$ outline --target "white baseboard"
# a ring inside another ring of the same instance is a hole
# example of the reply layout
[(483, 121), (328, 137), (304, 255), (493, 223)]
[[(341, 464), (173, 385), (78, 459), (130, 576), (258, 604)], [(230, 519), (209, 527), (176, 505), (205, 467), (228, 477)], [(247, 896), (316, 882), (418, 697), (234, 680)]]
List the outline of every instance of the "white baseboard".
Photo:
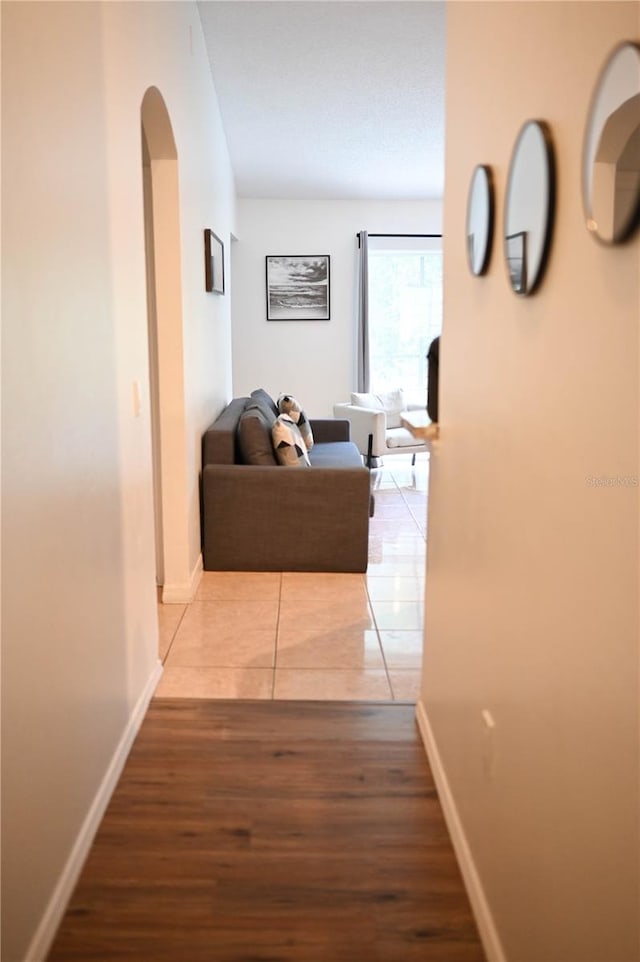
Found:
[(78, 834), (76, 840), (26, 954), (24, 962), (42, 962), (48, 953), (101, 821), (126, 761), (131, 747), (140, 727), (162, 672), (162, 663), (158, 661), (145, 686), (134, 708), (118, 745)]
[(486, 896), (457, 809), (424, 704), (420, 699), (416, 707), (416, 718), (429, 761), (451, 839), (465, 885), (488, 962), (507, 962)]
[(203, 562), (202, 555), (199, 554), (188, 582), (165, 583), (162, 587), (162, 604), (189, 604), (193, 599), (197, 590), (203, 570)]

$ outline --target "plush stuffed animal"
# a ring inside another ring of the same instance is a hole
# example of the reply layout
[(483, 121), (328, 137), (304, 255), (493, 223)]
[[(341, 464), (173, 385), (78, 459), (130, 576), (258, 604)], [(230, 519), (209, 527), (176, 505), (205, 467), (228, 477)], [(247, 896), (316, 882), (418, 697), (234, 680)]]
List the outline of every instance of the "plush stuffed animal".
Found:
[(281, 414), (286, 414), (297, 424), (308, 451), (313, 447), (313, 434), (308, 420), (304, 411), (297, 400), (292, 396), (288, 394), (281, 394), (278, 398), (277, 403), (278, 409)]

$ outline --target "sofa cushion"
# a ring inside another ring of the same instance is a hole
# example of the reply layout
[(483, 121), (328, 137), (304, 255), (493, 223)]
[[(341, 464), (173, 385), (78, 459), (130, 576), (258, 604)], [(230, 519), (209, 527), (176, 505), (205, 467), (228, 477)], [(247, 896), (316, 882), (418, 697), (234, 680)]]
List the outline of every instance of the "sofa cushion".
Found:
[(417, 438), (406, 428), (401, 427), (386, 431), (386, 445), (390, 448), (415, 447), (423, 443)]
[(348, 441), (335, 441), (337, 442), (317, 443), (309, 455), (312, 467), (331, 468), (363, 468), (363, 459), (355, 443)]
[(273, 408), (269, 400), (262, 397), (251, 397), (248, 402), (245, 411), (259, 411), (265, 420), (270, 431), (279, 412), (273, 410)]
[(264, 405), (266, 411), (271, 411), (275, 420), (279, 413), (277, 405), (273, 399), (264, 389), (260, 388), (251, 392), (251, 401)]
[(298, 401), (291, 394), (281, 394), (278, 398), (277, 404), (280, 414), (288, 414), (297, 425), (299, 429), (308, 452), (312, 449), (314, 442), (312, 430), (308, 419), (304, 411)]
[(400, 414), (406, 407), (403, 391), (400, 388), (394, 391), (383, 393), (351, 393), (351, 404), (375, 410), (383, 410), (386, 414), (386, 418), (387, 428), (401, 428)]
[(244, 464), (274, 466), (278, 464), (273, 447), (272, 436), (272, 422), (276, 420), (274, 416), (271, 421), (265, 416), (260, 405), (250, 404), (241, 415), (238, 425), (238, 438), (240, 450)]
[(310, 466), (310, 460), (302, 436), (298, 427), (289, 415), (283, 414), (277, 417), (272, 427), (272, 438), (277, 460), (280, 465), (300, 467)]
[(203, 437), (203, 465), (212, 464), (233, 464), (237, 462), (240, 456), (237, 426), (242, 413), (250, 399), (245, 397), (239, 397), (233, 399), (223, 410), (208, 428)]

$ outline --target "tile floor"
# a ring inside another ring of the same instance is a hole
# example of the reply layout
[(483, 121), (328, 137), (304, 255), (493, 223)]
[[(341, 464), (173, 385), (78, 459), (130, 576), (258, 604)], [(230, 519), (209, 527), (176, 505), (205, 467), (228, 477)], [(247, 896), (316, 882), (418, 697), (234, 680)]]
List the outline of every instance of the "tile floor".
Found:
[(418, 455), (413, 468), (410, 457), (394, 456), (373, 472), (376, 509), (370, 524), (368, 573), (364, 574), (204, 572), (194, 601), (188, 605), (158, 605), (163, 675), (155, 694), (159, 697), (336, 700), (415, 701), (418, 694), (421, 662), (426, 541), (426, 511), (429, 455)]

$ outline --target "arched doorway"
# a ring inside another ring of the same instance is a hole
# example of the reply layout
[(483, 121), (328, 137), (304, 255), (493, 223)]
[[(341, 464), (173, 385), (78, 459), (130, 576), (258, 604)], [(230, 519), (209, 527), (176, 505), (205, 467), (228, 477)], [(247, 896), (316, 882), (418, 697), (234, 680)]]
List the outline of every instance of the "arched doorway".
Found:
[(180, 227), (178, 159), (175, 141), (166, 105), (158, 88), (152, 87), (146, 91), (141, 107), (142, 149), (148, 320), (150, 402), (152, 434), (155, 531), (156, 577), (163, 602), (190, 600), (180, 596), (182, 588), (189, 580), (188, 538), (188, 501), (186, 459), (186, 430), (184, 384)]

